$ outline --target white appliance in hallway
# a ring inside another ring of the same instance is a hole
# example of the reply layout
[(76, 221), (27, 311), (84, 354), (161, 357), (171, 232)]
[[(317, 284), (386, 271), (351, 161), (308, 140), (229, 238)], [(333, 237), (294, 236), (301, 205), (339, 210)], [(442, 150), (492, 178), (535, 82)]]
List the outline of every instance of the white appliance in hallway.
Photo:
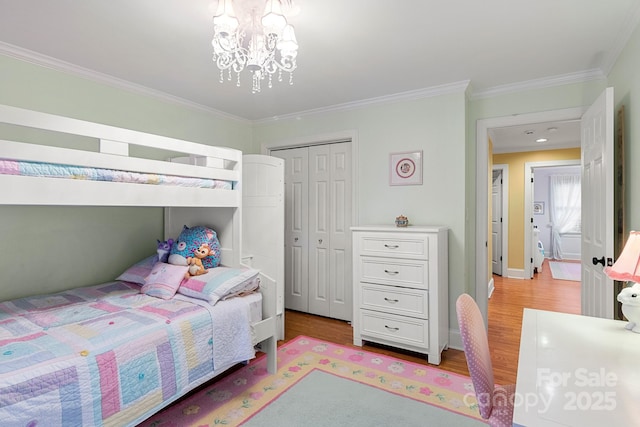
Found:
[(540, 230), (536, 227), (534, 227), (533, 230), (532, 242), (534, 246), (532, 250), (534, 261), (533, 260), (534, 266), (534, 272), (538, 273), (542, 273), (542, 267), (544, 259), (544, 246), (540, 239)]
[(502, 254), (503, 224), (503, 214), (502, 210), (503, 198), (503, 175), (502, 170), (493, 169), (492, 183), (492, 218), (491, 222), (492, 228), (491, 240), (492, 244), (492, 274), (503, 275), (503, 258)]

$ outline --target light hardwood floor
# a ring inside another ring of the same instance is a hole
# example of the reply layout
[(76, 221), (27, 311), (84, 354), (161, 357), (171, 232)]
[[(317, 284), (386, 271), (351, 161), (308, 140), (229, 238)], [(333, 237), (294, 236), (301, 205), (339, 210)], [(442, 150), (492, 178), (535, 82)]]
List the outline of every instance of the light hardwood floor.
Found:
[[(509, 279), (494, 275), (495, 290), (489, 301), (489, 323), (488, 334), (496, 384), (514, 384), (516, 379), (523, 308), (533, 308), (572, 313), (580, 313), (580, 282), (554, 280), (547, 265), (549, 261), (545, 260), (541, 272), (536, 274), (533, 280)], [(352, 329), (349, 323), (342, 321), (288, 310), (285, 315), (285, 342), (300, 335), (304, 335), (356, 348), (352, 343)], [(438, 368), (461, 374), (469, 375), (463, 351), (450, 349), (443, 352), (442, 362)], [(363, 349), (367, 351), (383, 353), (414, 362), (427, 364), (423, 356), (380, 346), (366, 344)]]

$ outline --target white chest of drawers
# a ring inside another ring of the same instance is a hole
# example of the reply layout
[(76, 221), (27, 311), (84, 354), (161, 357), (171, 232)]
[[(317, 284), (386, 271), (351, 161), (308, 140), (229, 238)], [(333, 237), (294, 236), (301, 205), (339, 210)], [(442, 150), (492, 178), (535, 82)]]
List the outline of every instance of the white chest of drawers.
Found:
[(354, 345), (362, 346), (363, 341), (369, 341), (426, 354), (429, 363), (440, 364), (441, 352), (448, 347), (448, 231), (447, 227), (411, 226), (404, 228), (392, 226), (361, 226), (352, 228), (353, 236)]

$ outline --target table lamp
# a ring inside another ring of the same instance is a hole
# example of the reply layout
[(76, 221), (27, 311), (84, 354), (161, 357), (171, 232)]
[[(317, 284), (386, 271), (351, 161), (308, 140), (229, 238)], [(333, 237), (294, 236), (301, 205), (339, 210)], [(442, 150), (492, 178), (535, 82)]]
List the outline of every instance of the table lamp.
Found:
[(640, 251), (640, 232), (636, 231), (631, 231), (628, 239), (624, 247), (622, 252), (614, 264), (610, 267), (606, 267), (603, 271), (609, 278), (619, 281), (629, 281), (634, 282), (633, 285), (625, 288), (618, 294), (617, 299), (622, 305), (622, 311), (624, 315), (629, 321), (625, 328), (640, 334), (640, 282)]

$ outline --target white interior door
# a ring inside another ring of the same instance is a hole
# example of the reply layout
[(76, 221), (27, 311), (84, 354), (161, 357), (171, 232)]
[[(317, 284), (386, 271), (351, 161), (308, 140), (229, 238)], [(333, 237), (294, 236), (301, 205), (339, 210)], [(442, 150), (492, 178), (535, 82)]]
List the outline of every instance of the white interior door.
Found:
[(308, 204), (308, 149), (305, 147), (272, 152), (273, 156), (281, 158), (285, 161), (285, 237), (284, 245), (285, 253), (285, 308), (306, 312), (308, 311), (309, 292), (308, 279), (309, 275), (308, 262)]
[(532, 279), (534, 276), (534, 257), (535, 255), (534, 248), (537, 247), (537, 242), (533, 240), (534, 232), (533, 205), (535, 190), (534, 192), (535, 184), (535, 172), (532, 167), (530, 170), (531, 177), (530, 175), (529, 183), (525, 182), (525, 185), (528, 185), (529, 189), (529, 201), (531, 208), (527, 212), (528, 220), (525, 228), (525, 232), (529, 238), (530, 243), (529, 247), (530, 251), (525, 251), (525, 270), (528, 275), (524, 277)]
[(352, 270), (352, 253), (350, 228), (351, 224), (352, 195), (351, 172), (351, 144), (347, 143), (329, 144), (330, 152), (330, 240), (330, 298), (329, 317), (345, 320), (352, 320), (353, 305)]
[(614, 309), (614, 282), (603, 273), (604, 266), (613, 262), (614, 221), (614, 165), (613, 88), (607, 88), (582, 117), (581, 127), (582, 137), (581, 141), (582, 159), (582, 277), (581, 296), (582, 314), (613, 319)]
[(502, 209), (502, 170), (494, 170), (493, 173), (492, 198), (492, 270), (493, 274), (502, 275), (502, 271), (503, 267), (502, 262), (502, 220), (503, 216)]
[(309, 313), (329, 316), (330, 310), (330, 248), (331, 194), (330, 148), (326, 145), (310, 146), (309, 151), (309, 245)]
[(310, 146), (309, 148), (309, 313), (351, 321), (352, 308), (351, 261), (351, 242), (349, 229), (351, 214), (350, 144), (344, 143)]

